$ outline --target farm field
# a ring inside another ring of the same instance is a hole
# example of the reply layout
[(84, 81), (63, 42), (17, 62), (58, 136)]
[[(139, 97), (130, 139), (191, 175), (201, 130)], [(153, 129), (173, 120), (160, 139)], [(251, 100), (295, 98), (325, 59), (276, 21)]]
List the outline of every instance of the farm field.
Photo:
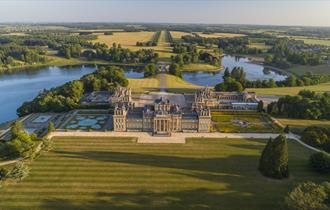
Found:
[(227, 210), (229, 209), (278, 210), (283, 203), (283, 199), (290, 187), (298, 182), (309, 180), (319, 182), (327, 180), (327, 176), (321, 176), (311, 171), (308, 165), (308, 159), (311, 152), (295, 142), (289, 140), (289, 162), (291, 178), (282, 181), (269, 179), (261, 176), (257, 169), (260, 154), (267, 140), (229, 139), (188, 139), (187, 144), (136, 144), (132, 139), (104, 138), (55, 138), (55, 151), (44, 153), (36, 160), (30, 164), (31, 175), (20, 183), (12, 183), (0, 189), (0, 209), (11, 210), (88, 210), (92, 209), (103, 210), (110, 210), (171, 209), (190, 209), (194, 210), (207, 209)]
[(249, 132), (254, 133), (252, 132), (261, 133), (269, 133), (274, 132), (276, 133), (281, 132), (281, 128), (276, 125), (266, 116), (259, 113), (243, 112), (232, 112), (229, 111), (225, 112), (211, 112), (212, 117), (213, 129), (216, 131), (226, 133), (245, 133)]
[(219, 33), (205, 34), (201, 32), (197, 32), (198, 35), (202, 37), (209, 38), (228, 38), (241, 37), (246, 35), (243, 34), (227, 33)]
[(170, 44), (168, 41), (165, 36), (165, 32), (163, 31), (162, 31), (159, 39), (158, 46), (146, 47), (136, 46), (136, 42), (146, 42), (151, 40), (153, 36), (156, 32), (142, 31), (140, 32), (114, 32), (113, 35), (106, 35), (100, 34), (96, 40), (93, 40), (93, 43), (99, 42), (104, 43), (111, 47), (113, 43), (119, 43), (123, 46), (121, 47), (127, 48), (133, 51), (137, 51), (141, 49), (153, 49), (159, 54), (160, 60), (161, 61), (169, 62), (172, 55), (174, 55), (172, 52), (172, 47), (171, 49)]
[(170, 31), (171, 35), (174, 40), (180, 40), (182, 36), (188, 35), (192, 35), (193, 34), (188, 32), (174, 31)]
[(307, 127), (312, 126), (318, 126), (323, 127), (330, 128), (330, 121), (326, 120), (312, 120), (298, 119), (280, 118), (276, 118), (280, 123), (286, 126), (287, 124), (293, 132), (297, 132), (298, 133), (302, 131)]
[(303, 75), (309, 72), (312, 72), (314, 74), (325, 74), (330, 75), (330, 65), (328, 64), (324, 64), (315, 66), (303, 65), (295, 65), (287, 70), (291, 72), (294, 74), (299, 75)]
[(106, 35), (100, 34), (96, 40), (93, 40), (94, 44), (96, 42), (104, 43), (111, 47), (113, 43), (121, 44), (123, 48), (128, 48), (135, 51), (136, 51), (142, 48), (137, 46), (136, 47), (136, 42), (146, 42), (151, 40), (155, 32), (143, 31), (139, 32), (114, 32), (113, 35)]
[(302, 90), (309, 90), (317, 92), (330, 92), (330, 83), (324, 83), (322, 84), (310, 86), (296, 87), (288, 87), (270, 88), (251, 88), (245, 89), (248, 91), (255, 92), (258, 94), (273, 95), (277, 95), (281, 96), (286, 95), (296, 95)]
[(190, 64), (186, 64), (182, 67), (182, 71), (218, 71), (222, 69), (221, 67), (208, 64), (198, 63), (192, 63)]

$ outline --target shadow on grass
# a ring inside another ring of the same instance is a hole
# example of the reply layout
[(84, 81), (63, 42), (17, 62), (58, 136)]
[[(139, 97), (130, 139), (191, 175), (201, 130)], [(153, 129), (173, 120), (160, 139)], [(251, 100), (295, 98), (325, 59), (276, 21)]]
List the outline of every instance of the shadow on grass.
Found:
[(232, 173), (234, 174), (242, 172), (241, 166), (244, 165), (244, 167), (252, 167), (257, 168), (258, 157), (253, 155), (233, 155), (228, 157), (206, 158), (183, 157), (171, 156), (155, 155), (149, 154), (133, 153), (110, 151), (83, 151), (79, 152), (69, 151), (55, 151), (65, 157), (70, 158), (81, 158), (89, 160), (94, 160), (107, 162), (111, 163), (112, 162), (128, 164), (132, 164), (164, 168), (192, 170), (204, 172), (225, 173)]
[[(85, 203), (73, 203), (67, 200), (61, 199), (47, 200), (43, 202), (43, 209), (56, 210), (130, 210), (150, 209), (165, 210), (174, 210), (178, 209), (191, 210), (203, 210), (207, 209), (212, 210), (225, 210), (232, 209), (238, 206), (238, 205), (245, 206), (243, 202), (245, 202), (246, 206), (250, 208), (249, 204), (253, 205), (253, 196), (249, 197), (242, 195), (237, 192), (229, 192), (225, 194), (222, 194), (218, 191), (201, 188), (198, 189), (181, 191), (158, 192), (140, 191), (133, 193), (118, 193), (100, 192), (95, 195), (96, 199)], [(228, 202), (228, 200), (238, 200), (233, 203)], [(241, 197), (245, 197), (244, 201), (240, 200)], [(249, 202), (245, 199), (248, 198)]]

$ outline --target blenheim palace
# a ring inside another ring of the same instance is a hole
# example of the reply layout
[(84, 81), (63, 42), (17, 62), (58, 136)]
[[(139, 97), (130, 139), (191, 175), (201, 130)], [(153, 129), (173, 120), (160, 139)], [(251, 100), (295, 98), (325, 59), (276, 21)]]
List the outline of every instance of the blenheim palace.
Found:
[(145, 104), (142, 106), (136, 106), (132, 99), (131, 89), (119, 87), (115, 91), (107, 100), (115, 107), (113, 117), (113, 127), (114, 131), (126, 132), (127, 131), (140, 131), (151, 132), (155, 135), (169, 135), (173, 132), (210, 132), (211, 124), (211, 110), (256, 110), (258, 105), (258, 101), (255, 93), (241, 92), (215, 92), (207, 88), (199, 90), (193, 95), (191, 95), (191, 101), (184, 106), (174, 103), (165, 97), (161, 95), (150, 104)]

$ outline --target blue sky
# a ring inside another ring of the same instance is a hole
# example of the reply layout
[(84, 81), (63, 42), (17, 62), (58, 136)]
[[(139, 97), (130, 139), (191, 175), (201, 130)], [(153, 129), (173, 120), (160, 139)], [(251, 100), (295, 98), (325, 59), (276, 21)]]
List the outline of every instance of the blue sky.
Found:
[(231, 24), (300, 25), (330, 26), (330, 0), (0, 0), (0, 22), (107, 22), (160, 22), (183, 23), (208, 23)]

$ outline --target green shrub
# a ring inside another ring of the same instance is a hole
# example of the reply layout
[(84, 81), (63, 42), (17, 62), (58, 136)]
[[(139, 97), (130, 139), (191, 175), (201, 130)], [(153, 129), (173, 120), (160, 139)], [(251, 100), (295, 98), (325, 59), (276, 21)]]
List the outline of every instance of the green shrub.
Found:
[(27, 166), (22, 162), (18, 162), (9, 173), (7, 177), (17, 181), (21, 181), (22, 180), (28, 176), (30, 171), (29, 167)]
[(4, 168), (0, 168), (0, 181), (4, 181), (7, 177), (9, 172), (8, 171), (8, 170)]
[(329, 132), (327, 129), (319, 127), (313, 126), (306, 128), (303, 132), (301, 136), (302, 141), (310, 145), (321, 148), (324, 150), (329, 152), (330, 150), (330, 141)]
[(317, 152), (319, 153), (315, 153), (310, 156), (310, 163), (313, 168), (317, 171), (323, 173), (330, 173), (330, 155), (325, 152)]
[(308, 182), (300, 184), (291, 191), (285, 198), (285, 203), (289, 210), (325, 210), (329, 209), (328, 200), (329, 195), (327, 187), (328, 183), (325, 183), (321, 185), (318, 185), (314, 183), (310, 182)]
[(259, 164), (259, 169), (261, 173), (265, 176), (272, 178), (279, 179), (285, 178), (289, 176), (288, 161), (288, 150), (286, 137), (284, 135), (280, 135), (274, 139), (270, 139), (262, 153)]

